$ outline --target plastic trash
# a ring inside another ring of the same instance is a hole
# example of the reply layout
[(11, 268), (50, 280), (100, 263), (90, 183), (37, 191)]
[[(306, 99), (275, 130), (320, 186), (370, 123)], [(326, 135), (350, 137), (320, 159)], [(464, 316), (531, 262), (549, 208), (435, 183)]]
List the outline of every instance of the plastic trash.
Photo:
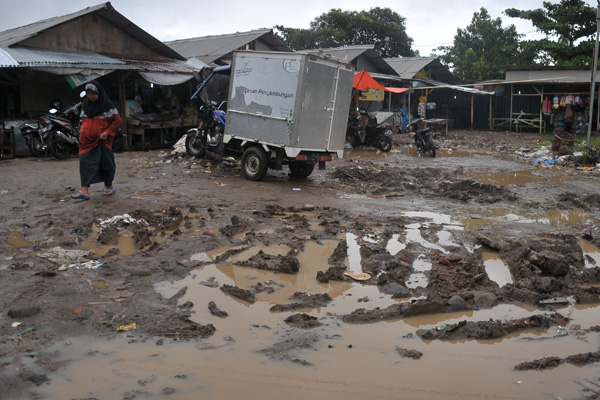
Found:
[(117, 328), (117, 331), (126, 331), (135, 330), (136, 328), (136, 323), (130, 323), (132, 324), (122, 325)]
[(365, 281), (371, 279), (371, 274), (365, 272), (347, 271), (343, 273), (345, 274), (344, 275), (349, 277), (355, 280), (361, 281)]

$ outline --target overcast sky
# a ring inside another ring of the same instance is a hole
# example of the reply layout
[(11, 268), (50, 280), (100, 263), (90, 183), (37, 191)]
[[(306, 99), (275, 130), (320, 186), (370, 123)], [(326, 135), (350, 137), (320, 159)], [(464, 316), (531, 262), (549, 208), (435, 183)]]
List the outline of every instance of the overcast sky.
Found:
[[(374, 7), (387, 7), (406, 18), (407, 33), (414, 40), (413, 49), (418, 50), (423, 57), (429, 55), (433, 49), (441, 45), (451, 45), (457, 28), (465, 28), (470, 22), (474, 13), (485, 7), (493, 19), (500, 17), (504, 26), (515, 25), (518, 33), (526, 34), (528, 38), (540, 37), (527, 21), (507, 17), (503, 12), (507, 7), (528, 10), (542, 7), (543, 0), (421, 0), (413, 1), (391, 0), (332, 1), (328, 0), (275, 1), (257, 0), (194, 1), (190, 0), (114, 0), (110, 2), (116, 10), (138, 26), (159, 40), (164, 41), (211, 35), (217, 35), (245, 31), (282, 25), (286, 27), (307, 29), (312, 20), (334, 8), (357, 11), (368, 10)], [(45, 19), (72, 13), (104, 2), (96, 0), (0, 0), (0, 32)], [(596, 7), (597, 1), (585, 0), (588, 5)]]

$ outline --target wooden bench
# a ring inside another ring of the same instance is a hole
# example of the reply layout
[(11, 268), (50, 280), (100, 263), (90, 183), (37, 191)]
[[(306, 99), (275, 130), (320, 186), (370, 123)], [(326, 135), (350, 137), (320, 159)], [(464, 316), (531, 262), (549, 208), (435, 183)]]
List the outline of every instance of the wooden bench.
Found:
[(430, 127), (433, 129), (439, 129), (441, 125), (442, 126), (445, 126), (444, 137), (447, 138), (448, 134), (448, 121), (447, 119), (437, 118), (434, 118), (430, 119), (426, 119), (422, 121), (425, 125)]
[[(132, 119), (127, 119), (127, 129), (129, 144), (129, 149), (134, 150), (134, 141), (137, 150), (146, 150), (146, 148), (154, 148), (163, 147), (174, 144), (177, 140), (177, 129), (181, 128), (186, 130), (195, 126), (185, 119), (181, 118), (175, 120), (155, 121), (143, 121)], [(167, 135), (169, 140), (165, 139)]]
[(545, 129), (545, 121), (538, 118), (515, 118), (493, 118), (493, 129), (502, 128), (510, 128), (511, 125), (515, 127), (516, 132), (520, 132), (525, 128), (530, 128), (538, 130), (543, 132)]
[(13, 128), (7, 129), (4, 126), (4, 124), (0, 124), (0, 159), (5, 159), (14, 158), (16, 149), (15, 147), (14, 130)]

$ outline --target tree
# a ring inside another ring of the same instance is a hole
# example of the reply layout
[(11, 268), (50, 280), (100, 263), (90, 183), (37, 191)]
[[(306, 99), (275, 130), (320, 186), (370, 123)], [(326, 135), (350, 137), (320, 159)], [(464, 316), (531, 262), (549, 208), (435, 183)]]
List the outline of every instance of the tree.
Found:
[(439, 58), (449, 66), (455, 75), (464, 81), (478, 81), (492, 79), (501, 79), (503, 75), (502, 67), (507, 65), (530, 64), (533, 59), (533, 54), (520, 47), (519, 42), (520, 35), (516, 32), (515, 26), (511, 25), (507, 28), (503, 28), (501, 18), (492, 20), (487, 10), (482, 7), (479, 12), (474, 13), (471, 23), (464, 29), (458, 29), (452, 46), (445, 46), (437, 49), (445, 53)]
[(415, 54), (411, 48), (413, 41), (406, 33), (405, 18), (388, 8), (375, 7), (367, 11), (344, 11), (340, 9), (333, 9), (315, 18), (310, 24), (310, 29), (303, 29), (287, 28), (280, 25), (274, 27), (277, 35), (291, 48), (295, 50), (338, 47), (356, 45), (373, 44), (382, 57), (412, 56)]
[(511, 17), (529, 20), (538, 31), (546, 35), (546, 39), (523, 41), (523, 46), (533, 52), (537, 52), (539, 56), (537, 60), (540, 64), (552, 65), (581, 65), (592, 61), (594, 44), (593, 35), (596, 31), (596, 9), (587, 5), (583, 0), (561, 0), (560, 3), (553, 4), (547, 1), (542, 2), (544, 9), (520, 10), (513, 8), (505, 10), (505, 14)]

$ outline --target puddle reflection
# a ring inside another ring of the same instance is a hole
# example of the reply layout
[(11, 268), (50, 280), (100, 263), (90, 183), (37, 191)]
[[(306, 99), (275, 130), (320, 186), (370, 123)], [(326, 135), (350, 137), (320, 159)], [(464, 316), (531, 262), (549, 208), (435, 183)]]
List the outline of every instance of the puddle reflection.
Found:
[(487, 250), (482, 251), (482, 256), (484, 263), (485, 270), (489, 278), (493, 281), (498, 284), (499, 287), (503, 287), (505, 285), (514, 283), (514, 279), (512, 277), (509, 269), (505, 262), (500, 258), (497, 251)]

